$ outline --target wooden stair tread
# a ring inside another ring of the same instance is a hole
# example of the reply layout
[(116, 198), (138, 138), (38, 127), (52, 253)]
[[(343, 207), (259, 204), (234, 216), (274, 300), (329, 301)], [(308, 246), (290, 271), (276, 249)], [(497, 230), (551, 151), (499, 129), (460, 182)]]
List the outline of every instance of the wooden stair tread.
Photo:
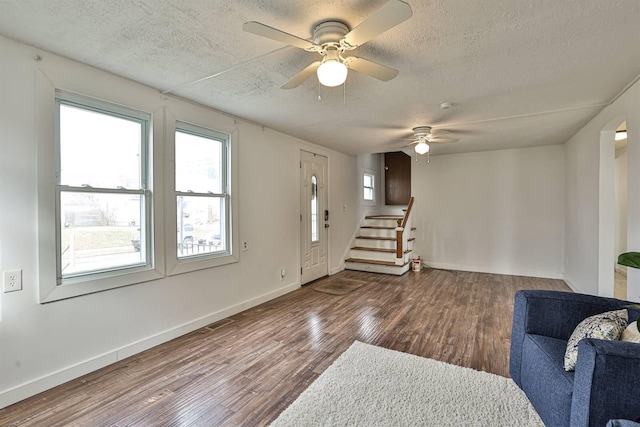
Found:
[(373, 229), (390, 230), (395, 230), (396, 227), (391, 227), (373, 226), (362, 226), (359, 228)]
[(345, 262), (349, 262), (365, 264), (370, 264), (388, 266), (397, 267), (401, 267), (405, 266), (411, 262), (407, 262), (401, 265), (397, 265), (393, 262), (385, 261), (371, 260), (355, 258), (350, 258), (345, 260)]
[(374, 215), (372, 216), (365, 216), (365, 219), (378, 219), (382, 220), (386, 219), (391, 220), (403, 219), (404, 217), (405, 216), (391, 215)]
[(353, 250), (357, 250), (375, 252), (391, 253), (395, 253), (396, 251), (397, 250), (393, 249), (373, 248), (363, 247), (354, 247), (350, 248)]
[(356, 239), (376, 240), (391, 241), (396, 241), (396, 238), (394, 237), (381, 237), (363, 236), (356, 236)]

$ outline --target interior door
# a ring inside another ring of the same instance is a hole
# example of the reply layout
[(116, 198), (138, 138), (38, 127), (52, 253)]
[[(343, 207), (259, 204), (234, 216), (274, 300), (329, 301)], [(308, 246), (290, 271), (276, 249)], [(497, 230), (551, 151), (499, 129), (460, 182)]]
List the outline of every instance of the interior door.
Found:
[(301, 176), (301, 216), (301, 283), (304, 284), (324, 276), (328, 275), (328, 266), (327, 253), (329, 218), (326, 189), (328, 162), (326, 157), (305, 151), (301, 151), (301, 160), (300, 164)]
[(411, 157), (403, 152), (390, 152), (385, 154), (385, 205), (408, 205), (411, 195)]

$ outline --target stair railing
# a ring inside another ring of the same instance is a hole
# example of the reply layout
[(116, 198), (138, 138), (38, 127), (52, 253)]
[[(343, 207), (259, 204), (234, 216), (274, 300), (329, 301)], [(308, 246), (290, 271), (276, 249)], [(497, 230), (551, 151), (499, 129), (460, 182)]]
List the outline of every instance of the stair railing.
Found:
[(396, 258), (395, 265), (405, 265), (405, 248), (408, 248), (408, 240), (411, 233), (412, 223), (411, 216), (411, 212), (414, 201), (414, 197), (412, 195), (403, 218), (397, 220), (396, 235)]

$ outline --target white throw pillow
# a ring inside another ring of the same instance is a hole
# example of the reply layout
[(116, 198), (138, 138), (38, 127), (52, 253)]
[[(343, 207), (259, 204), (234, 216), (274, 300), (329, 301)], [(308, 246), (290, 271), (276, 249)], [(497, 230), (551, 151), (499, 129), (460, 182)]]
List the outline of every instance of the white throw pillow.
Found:
[(623, 332), (621, 338), (622, 341), (627, 341), (636, 343), (640, 343), (640, 333), (638, 330), (637, 321), (632, 321)]
[(568, 342), (564, 360), (564, 370), (571, 371), (575, 370), (578, 354), (578, 342), (584, 338), (593, 338), (605, 340), (618, 340), (628, 324), (628, 313), (626, 309), (607, 312), (589, 317), (580, 322), (573, 332)]

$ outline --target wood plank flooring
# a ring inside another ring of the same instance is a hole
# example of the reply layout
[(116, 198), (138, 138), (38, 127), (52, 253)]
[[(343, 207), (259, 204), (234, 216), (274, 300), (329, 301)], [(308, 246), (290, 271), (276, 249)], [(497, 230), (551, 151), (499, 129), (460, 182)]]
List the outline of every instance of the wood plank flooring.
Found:
[[(488, 274), (426, 269), (419, 273), (409, 272), (400, 277), (370, 273), (347, 271), (322, 279), (291, 293), (231, 317), (232, 322), (212, 329), (203, 328), (1, 410), (0, 426), (245, 426), (268, 425), (355, 340), (493, 373), (508, 377), (508, 358), (514, 293), (520, 289), (570, 290), (563, 281)], [(344, 296), (337, 296), (313, 291), (316, 286), (339, 278), (350, 278), (368, 281), (366, 285)]]

